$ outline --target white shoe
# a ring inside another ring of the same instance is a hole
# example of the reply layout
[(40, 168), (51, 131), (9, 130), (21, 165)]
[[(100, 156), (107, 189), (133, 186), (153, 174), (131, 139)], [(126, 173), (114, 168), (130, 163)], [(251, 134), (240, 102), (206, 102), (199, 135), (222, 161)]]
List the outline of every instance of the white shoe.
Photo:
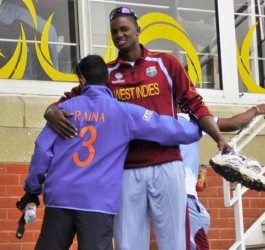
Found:
[(258, 191), (265, 191), (265, 177), (263, 176), (262, 175), (262, 167), (258, 161), (252, 158), (248, 158), (244, 157), (246, 158), (245, 162), (244, 167), (241, 168), (240, 171), (242, 177), (241, 184), (251, 189)]
[(240, 182), (242, 178), (240, 171), (240, 169), (244, 164), (244, 158), (243, 158), (236, 154), (235, 154), (234, 150), (226, 153), (220, 153), (218, 154), (210, 160), (210, 164), (217, 173), (219, 174), (228, 181), (231, 182)]
[(212, 158), (209, 163), (217, 173), (230, 182), (240, 183), (250, 189), (258, 191), (265, 191), (265, 178), (261, 174), (262, 167), (260, 166), (259, 162), (252, 158), (249, 158), (243, 155), (237, 154), (233, 151), (225, 153), (221, 153)]

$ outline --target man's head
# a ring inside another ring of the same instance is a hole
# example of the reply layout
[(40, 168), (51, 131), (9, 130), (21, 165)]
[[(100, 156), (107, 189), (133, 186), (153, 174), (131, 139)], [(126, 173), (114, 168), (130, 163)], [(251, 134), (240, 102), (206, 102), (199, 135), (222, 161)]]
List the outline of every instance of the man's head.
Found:
[(82, 86), (89, 85), (101, 85), (105, 86), (107, 84), (108, 80), (108, 71), (107, 66), (102, 57), (98, 55), (87, 55), (86, 57), (82, 58), (80, 62), (76, 65), (75, 71), (79, 79)]
[(133, 11), (127, 7), (120, 7), (111, 11), (110, 16), (109, 14), (110, 26), (111, 34), (113, 42), (117, 49), (122, 53), (127, 53), (132, 51), (136, 48), (139, 49), (139, 40), (140, 28), (138, 25), (137, 21), (137, 17)]

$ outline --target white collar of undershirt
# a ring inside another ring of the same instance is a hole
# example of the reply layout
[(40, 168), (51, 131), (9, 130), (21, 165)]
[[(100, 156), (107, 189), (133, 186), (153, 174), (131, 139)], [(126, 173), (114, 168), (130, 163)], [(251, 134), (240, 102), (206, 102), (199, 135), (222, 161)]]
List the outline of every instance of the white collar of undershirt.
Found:
[(136, 65), (135, 64), (135, 61), (131, 62), (133, 61), (124, 61), (127, 63), (131, 65), (132, 66)]

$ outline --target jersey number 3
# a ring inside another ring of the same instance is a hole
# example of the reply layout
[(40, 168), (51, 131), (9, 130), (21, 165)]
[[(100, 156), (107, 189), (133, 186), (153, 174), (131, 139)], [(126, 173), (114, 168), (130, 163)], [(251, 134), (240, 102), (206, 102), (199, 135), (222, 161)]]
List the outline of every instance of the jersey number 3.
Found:
[(77, 152), (76, 151), (73, 155), (73, 159), (76, 165), (80, 167), (84, 167), (90, 164), (93, 159), (95, 155), (95, 150), (93, 146), (93, 144), (97, 137), (97, 132), (95, 128), (91, 126), (87, 126), (83, 128), (82, 128), (79, 134), (79, 135), (82, 139), (87, 132), (91, 132), (91, 136), (89, 140), (87, 140), (83, 141), (82, 146), (87, 148), (88, 150), (88, 157), (83, 161), (81, 161)]

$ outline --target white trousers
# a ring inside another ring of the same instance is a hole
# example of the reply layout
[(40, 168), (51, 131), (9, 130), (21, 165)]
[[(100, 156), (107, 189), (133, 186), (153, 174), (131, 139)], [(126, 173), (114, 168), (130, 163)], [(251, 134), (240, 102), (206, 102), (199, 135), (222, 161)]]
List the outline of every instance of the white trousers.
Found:
[(159, 165), (142, 168), (125, 170), (123, 185), (122, 199), (119, 213), (114, 220), (114, 233), (116, 250), (149, 250), (150, 234), (150, 217), (153, 223), (157, 242), (159, 250), (186, 250), (186, 213), (187, 197), (185, 187), (185, 173), (180, 160)]

